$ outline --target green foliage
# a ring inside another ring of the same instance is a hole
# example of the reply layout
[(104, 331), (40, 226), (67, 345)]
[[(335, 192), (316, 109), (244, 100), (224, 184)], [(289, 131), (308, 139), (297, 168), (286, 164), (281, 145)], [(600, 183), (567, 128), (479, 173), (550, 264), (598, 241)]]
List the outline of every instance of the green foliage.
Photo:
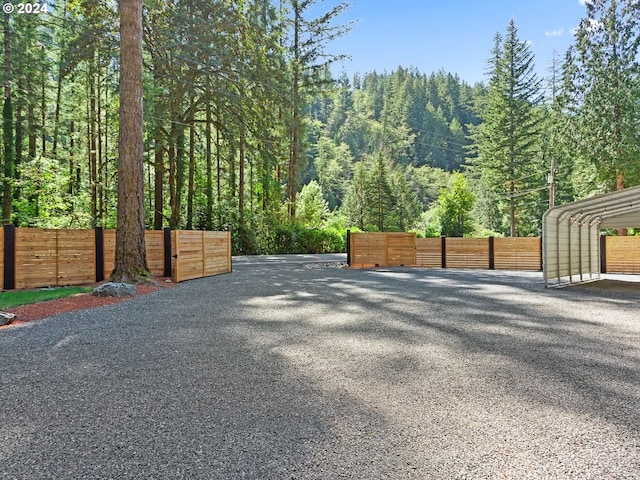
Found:
[(511, 20), (504, 41), (500, 34), (496, 34), (492, 56), (489, 61), (491, 72), (487, 94), (480, 104), (480, 115), (483, 122), (472, 131), (473, 144), (472, 152), (477, 155), (469, 160), (472, 167), (470, 171), (487, 186), (502, 215), (506, 215), (507, 222), (503, 229), (514, 236), (522, 233), (522, 229), (528, 227), (530, 212), (538, 210), (540, 189), (545, 187), (546, 176), (539, 151), (542, 115), (535, 107), (541, 100), (541, 84), (534, 72), (533, 54), (529, 45), (519, 39), (515, 23)]
[(297, 214), (296, 220), (302, 225), (306, 227), (319, 227), (327, 217), (329, 213), (328, 205), (323, 196), (323, 192), (321, 186), (314, 180), (303, 187), (296, 200), (297, 204), (296, 210)]
[(640, 183), (640, 131), (638, 119), (640, 115), (640, 85), (637, 80), (640, 73), (640, 57), (637, 49), (640, 44), (640, 3), (632, 0), (595, 0), (586, 3), (587, 15), (581, 22), (576, 32), (576, 43), (567, 53), (564, 68), (565, 82), (561, 99), (562, 105), (570, 114), (566, 119), (573, 148), (580, 158), (591, 164), (595, 169), (598, 178), (591, 185), (591, 189), (598, 188), (602, 185), (607, 190)]
[(389, 231), (393, 225), (394, 212), (396, 201), (388, 176), (387, 169), (387, 162), (381, 150), (377, 156), (370, 174), (367, 179), (367, 183), (365, 191), (366, 197), (366, 221), (378, 231)]
[(474, 201), (474, 197), (469, 188), (465, 177), (460, 173), (455, 172), (452, 177), (448, 188), (442, 190), (438, 200), (438, 205), (437, 214), (441, 228), (441, 235), (452, 237), (461, 237), (470, 234), (474, 231), (474, 227), (471, 215)]

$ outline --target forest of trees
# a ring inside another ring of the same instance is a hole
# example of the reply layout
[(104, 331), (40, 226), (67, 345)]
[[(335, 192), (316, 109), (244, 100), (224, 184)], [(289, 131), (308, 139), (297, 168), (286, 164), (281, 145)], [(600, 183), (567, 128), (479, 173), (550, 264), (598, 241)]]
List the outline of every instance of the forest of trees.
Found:
[[(549, 206), (640, 183), (640, 3), (629, 0), (592, 0), (569, 52), (558, 52), (546, 78), (537, 77), (534, 53), (512, 22), (495, 35), (494, 48), (487, 53), (488, 81), (471, 86), (455, 74), (441, 71), (431, 73), (400, 67), (393, 71), (332, 76), (332, 64), (350, 52), (332, 52), (331, 39), (347, 34), (351, 26), (340, 21), (346, 3), (317, 14), (320, 0), (145, 0), (143, 18), (144, 153), (144, 212), (146, 228), (234, 229), (234, 253), (271, 253), (344, 249), (346, 228), (379, 231), (416, 231), (422, 235), (540, 235), (542, 214)], [(58, 0), (41, 14), (3, 16), (3, 36), (2, 209), (4, 222), (22, 226), (80, 228), (115, 227), (118, 200), (119, 14), (116, 0)]]

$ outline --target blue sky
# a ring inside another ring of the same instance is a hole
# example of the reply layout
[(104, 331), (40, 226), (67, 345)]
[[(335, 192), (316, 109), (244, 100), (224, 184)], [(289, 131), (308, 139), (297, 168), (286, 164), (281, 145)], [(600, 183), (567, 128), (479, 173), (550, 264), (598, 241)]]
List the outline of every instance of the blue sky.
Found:
[[(346, 0), (353, 6), (340, 17), (342, 23), (355, 20), (356, 24), (346, 36), (329, 43), (327, 51), (333, 54), (346, 54), (352, 57), (335, 68), (336, 73), (345, 70), (350, 77), (354, 72), (364, 73), (375, 70), (379, 73), (394, 71), (398, 66), (413, 67), (426, 74), (442, 69), (448, 72), (458, 74), (461, 79), (470, 83), (486, 80), (486, 65), (496, 31), (504, 34), (510, 20), (514, 18), (521, 40), (530, 41), (538, 75), (546, 76), (555, 48), (561, 59), (573, 40), (572, 32), (586, 12), (583, 0)], [(340, 2), (336, 0), (325, 0), (317, 3), (317, 8), (325, 11)]]

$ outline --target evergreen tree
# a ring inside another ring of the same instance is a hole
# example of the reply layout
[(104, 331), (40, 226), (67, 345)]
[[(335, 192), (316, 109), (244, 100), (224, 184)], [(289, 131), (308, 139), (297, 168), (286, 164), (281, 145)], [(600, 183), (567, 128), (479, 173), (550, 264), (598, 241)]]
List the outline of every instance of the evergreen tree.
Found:
[(319, 18), (308, 19), (308, 11), (316, 4), (318, 0), (290, 0), (292, 12), (291, 25), (291, 47), (290, 74), (291, 78), (290, 101), (289, 155), (287, 181), (287, 194), (289, 217), (295, 218), (295, 211), (299, 172), (304, 152), (303, 136), (307, 96), (315, 92), (330, 80), (322, 77), (319, 73), (326, 70), (326, 66), (343, 57), (336, 55), (331, 55), (324, 52), (327, 43), (345, 34), (349, 29), (349, 25), (332, 25), (333, 20), (350, 6), (345, 3), (340, 3)]
[(565, 68), (566, 77), (565, 105), (570, 111), (576, 153), (595, 167), (599, 181), (605, 183), (607, 190), (640, 183), (640, 120), (640, 84), (638, 80), (640, 73), (640, 3), (635, 0), (591, 0), (586, 2), (587, 14), (577, 29), (575, 44), (567, 57)]
[(361, 230), (365, 231), (367, 222), (367, 169), (364, 162), (357, 162), (354, 167), (354, 176), (347, 190), (343, 210), (346, 213), (348, 225), (356, 227)]
[(418, 220), (422, 210), (416, 193), (410, 187), (405, 169), (398, 165), (395, 170), (392, 177), (392, 187), (396, 198), (394, 215), (397, 226), (400, 231), (407, 231), (414, 227)]
[(142, 0), (120, 0), (121, 71), (120, 78), (120, 126), (118, 172), (118, 221), (116, 233), (115, 266), (111, 276), (111, 281), (139, 282), (149, 277), (149, 269), (146, 261), (143, 174), (143, 150), (142, 57)]
[[(482, 104), (480, 113), (483, 123), (474, 129), (472, 137), (474, 141), (473, 150), (478, 156), (470, 160), (473, 173), (479, 175), (490, 188), (501, 209), (508, 214), (508, 231), (512, 237), (518, 235), (518, 209), (537, 208), (539, 195), (535, 194), (546, 184), (546, 176), (539, 162), (538, 147), (540, 136), (540, 112), (534, 107), (541, 102), (541, 84), (534, 72), (533, 55), (528, 44), (519, 40), (515, 23), (511, 20), (504, 39), (497, 33), (489, 65), (491, 69), (487, 95)], [(529, 205), (526, 201), (533, 192), (533, 201)]]
[(382, 151), (379, 151), (372, 169), (368, 178), (366, 192), (367, 218), (367, 224), (371, 225), (381, 232), (388, 231), (394, 226), (392, 222), (396, 201), (388, 176), (387, 167), (387, 161)]

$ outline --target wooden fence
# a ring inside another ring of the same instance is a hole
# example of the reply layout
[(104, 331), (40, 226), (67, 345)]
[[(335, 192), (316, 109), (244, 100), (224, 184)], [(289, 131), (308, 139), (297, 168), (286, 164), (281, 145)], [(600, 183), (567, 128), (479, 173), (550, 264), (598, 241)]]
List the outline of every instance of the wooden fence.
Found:
[[(5, 253), (0, 259), (0, 288), (4, 289), (89, 284), (108, 278), (114, 267), (115, 259), (115, 230), (77, 230), (16, 228), (7, 224), (0, 232), (0, 250)], [(146, 231), (145, 238), (148, 265), (152, 274), (156, 276), (172, 276), (176, 282), (212, 275), (231, 272), (231, 232), (173, 231), (166, 229), (162, 231)]]
[[(476, 269), (520, 270), (542, 271), (541, 237), (501, 238), (416, 238), (415, 234), (405, 233), (349, 233), (348, 252), (349, 264), (354, 268), (369, 268), (379, 266), (416, 266), (426, 268), (453, 268)], [(603, 273), (615, 273), (640, 274), (640, 236), (603, 236), (601, 244), (601, 265)]]
[(601, 260), (603, 273), (621, 273), (640, 274), (640, 237), (636, 236), (607, 236), (602, 238), (601, 249), (605, 251), (605, 255), (601, 255)]
[(351, 233), (349, 237), (349, 264), (354, 268), (365, 268), (379, 266), (416, 266), (426, 268), (500, 269), (509, 270), (541, 270), (541, 237), (528, 238), (418, 238), (412, 233)]

